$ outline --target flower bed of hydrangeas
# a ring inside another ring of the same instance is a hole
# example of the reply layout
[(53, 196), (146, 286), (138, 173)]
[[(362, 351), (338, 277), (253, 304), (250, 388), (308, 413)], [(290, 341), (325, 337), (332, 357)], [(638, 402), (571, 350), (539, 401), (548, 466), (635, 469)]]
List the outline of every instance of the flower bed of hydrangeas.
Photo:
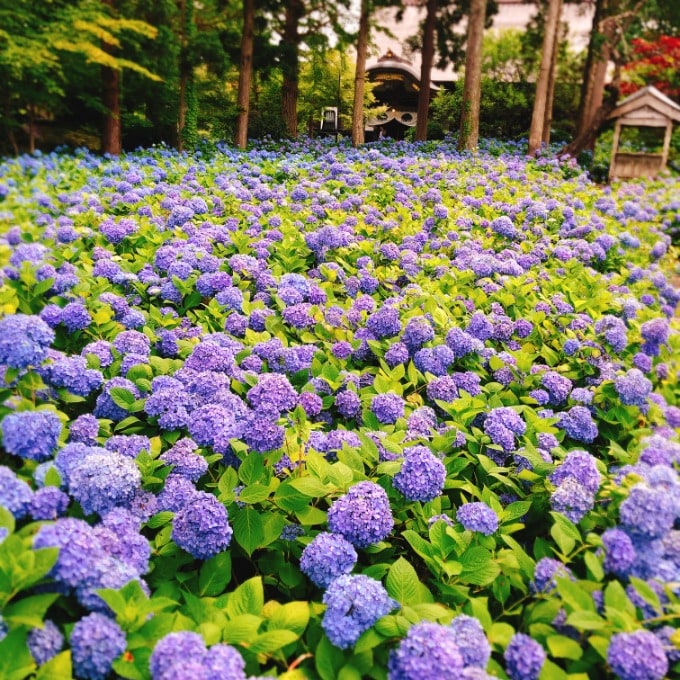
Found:
[(0, 433), (0, 678), (175, 679), (270, 677), (320, 680), (484, 678), (660, 680), (680, 671), (680, 460), (678, 390), (680, 342), (674, 313), (680, 294), (672, 285), (674, 254), (668, 234), (680, 224), (678, 179), (600, 187), (573, 164), (548, 155), (528, 160), (517, 149), (489, 143), (476, 155), (460, 154), (450, 145), (381, 144), (360, 149), (309, 141), (191, 155), (156, 149), (105, 159), (85, 153), (23, 156), (0, 164)]

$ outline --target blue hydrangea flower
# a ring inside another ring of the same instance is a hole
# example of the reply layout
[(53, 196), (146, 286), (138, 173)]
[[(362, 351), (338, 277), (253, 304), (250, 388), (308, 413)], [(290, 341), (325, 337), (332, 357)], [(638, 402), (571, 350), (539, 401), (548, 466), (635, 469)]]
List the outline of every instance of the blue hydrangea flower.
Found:
[(105, 680), (112, 668), (112, 663), (126, 650), (126, 639), (125, 634), (118, 624), (110, 618), (99, 613), (91, 613), (76, 622), (70, 637), (71, 653), (75, 676), (86, 680)]
[(52, 520), (65, 514), (70, 501), (68, 495), (55, 486), (48, 486), (37, 489), (30, 500), (29, 512), (32, 518), (37, 521), (44, 520)]
[(457, 327), (448, 330), (445, 340), (446, 344), (454, 353), (456, 359), (461, 358), (471, 353), (480, 351), (483, 347), (483, 343), (479, 339)]
[(404, 460), (400, 469), (393, 479), (393, 486), (410, 501), (429, 502), (441, 494), (446, 478), (446, 469), (442, 462), (426, 446), (418, 445), (404, 449)]
[(466, 530), (479, 532), (487, 536), (493, 534), (498, 529), (499, 523), (499, 518), (495, 511), (483, 502), (471, 502), (461, 505), (456, 512), (456, 518), (463, 526)]
[(23, 480), (19, 478), (13, 470), (5, 466), (0, 466), (0, 505), (3, 506), (13, 514), (16, 519), (20, 519), (29, 513), (33, 492), (29, 485)]
[(350, 574), (358, 558), (356, 551), (351, 543), (340, 535), (323, 532), (317, 535), (304, 549), (300, 560), (300, 569), (316, 585), (321, 588), (327, 588), (334, 579), (344, 574)]
[(28, 648), (37, 666), (41, 666), (55, 656), (62, 650), (65, 640), (64, 636), (55, 623), (51, 619), (46, 619), (42, 628), (32, 628), (28, 634), (26, 640)]
[(254, 451), (261, 453), (265, 453), (279, 448), (283, 446), (285, 439), (285, 429), (273, 422), (267, 417), (260, 417), (255, 413), (248, 419), (247, 424), (244, 428), (241, 436), (244, 442)]
[(335, 500), (329, 509), (327, 518), (329, 527), (332, 532), (340, 534), (354, 546), (363, 548), (383, 540), (388, 536), (393, 527), (394, 523), (388, 498), (384, 489), (374, 482), (364, 481), (353, 485), (346, 494)]
[(653, 488), (643, 484), (637, 484), (630, 491), (628, 496), (621, 504), (619, 510), (620, 522), (623, 528), (634, 537), (649, 539), (662, 538), (673, 526), (676, 515), (676, 509), (672, 498), (663, 488)]
[(547, 557), (543, 557), (536, 562), (534, 573), (534, 578), (531, 587), (534, 592), (550, 593), (557, 587), (556, 577), (573, 579), (573, 575), (570, 569), (557, 559)]
[(214, 495), (198, 491), (191, 501), (177, 512), (173, 521), (172, 538), (177, 545), (188, 552), (196, 559), (208, 559), (229, 547), (233, 531), (228, 521), (228, 514), (224, 505)]
[(546, 371), (541, 378), (541, 385), (548, 391), (549, 397), (549, 403), (553, 405), (558, 405), (565, 401), (572, 389), (572, 382), (567, 378), (554, 371)]
[(335, 400), (335, 404), (338, 411), (342, 416), (349, 418), (357, 416), (361, 411), (361, 401), (358, 394), (351, 390), (344, 390), (336, 395)]
[(392, 392), (382, 394), (378, 394), (373, 397), (371, 403), (371, 410), (375, 415), (379, 422), (383, 424), (391, 424), (396, 423), (397, 419), (404, 416), (405, 408), (404, 400), (398, 395)]
[(25, 411), (10, 413), (1, 421), (2, 439), (5, 450), (9, 453), (29, 460), (44, 461), (50, 458), (55, 449), (62, 430), (62, 423), (58, 416), (52, 411), (41, 410), (39, 411)]
[(504, 657), (506, 665), (506, 670), (511, 680), (537, 680), (546, 658), (545, 652), (541, 645), (526, 634), (520, 633), (516, 633), (511, 639), (504, 653)]
[(551, 493), (550, 502), (553, 510), (564, 515), (572, 522), (577, 523), (594, 507), (595, 495), (573, 477), (568, 477)]
[(204, 457), (195, 452), (198, 447), (194, 441), (189, 438), (181, 438), (169, 449), (158, 458), (166, 464), (174, 466), (170, 475), (179, 475), (188, 479), (193, 482), (197, 482), (200, 477), (208, 471), (208, 462)]
[(592, 443), (598, 435), (597, 425), (593, 420), (591, 413), (587, 407), (583, 406), (574, 406), (567, 411), (561, 413), (558, 422), (558, 426), (564, 430), (568, 436), (577, 441), (585, 443)]
[(549, 477), (550, 481), (557, 486), (570, 477), (574, 479), (583, 486), (590, 492), (594, 494), (598, 491), (601, 480), (601, 475), (597, 468), (596, 459), (589, 453), (583, 450), (577, 449), (569, 452), (563, 461)]
[(66, 327), (68, 331), (72, 333), (79, 330), (83, 330), (89, 326), (92, 320), (91, 316), (85, 305), (81, 302), (70, 302), (62, 309), (61, 316), (61, 321)]
[(383, 338), (392, 337), (398, 335), (401, 330), (401, 322), (398, 310), (392, 307), (384, 306), (377, 311), (370, 315), (367, 320), (366, 325), (367, 329), (377, 338)]
[(606, 530), (602, 535), (602, 540), (604, 548), (604, 570), (619, 576), (623, 576), (627, 575), (636, 558), (636, 552), (632, 541), (629, 535), (624, 531), (615, 527)]
[(491, 653), (491, 646), (478, 619), (464, 614), (460, 614), (454, 618), (449, 627), (453, 631), (455, 638), (455, 642), (466, 666), (473, 666), (485, 669), (490, 659)]
[(322, 627), (332, 644), (342, 649), (346, 649), (352, 646), (364, 632), (370, 628), (381, 618), (397, 607), (398, 603), (393, 600), (380, 582), (364, 575), (342, 575), (331, 582), (323, 597), (323, 602), (326, 606), (322, 622)]
[(509, 407), (499, 407), (491, 410), (488, 414), (484, 422), (484, 431), (491, 439), (493, 443), (501, 446), (507, 454), (516, 448), (515, 441), (515, 436), (519, 436), (523, 435), (526, 429), (526, 425), (519, 414), (513, 409)]
[(402, 340), (411, 353), (422, 347), (426, 343), (434, 339), (435, 333), (429, 320), (423, 316), (410, 318), (407, 324), (402, 335)]
[(59, 518), (53, 523), (42, 525), (34, 539), (34, 548), (56, 547), (60, 549), (57, 561), (50, 571), (50, 576), (69, 587), (76, 588), (87, 582), (96, 564), (102, 553), (102, 545), (90, 526), (83, 520), (69, 517)]
[(136, 400), (140, 397), (139, 391), (135, 384), (125, 378), (117, 377), (113, 377), (105, 386), (103, 391), (97, 398), (95, 405), (94, 413), (95, 417), (109, 419), (115, 421), (121, 421), (129, 415), (127, 410), (117, 405), (111, 397), (110, 390), (118, 387), (126, 389), (131, 392)]
[(632, 368), (627, 371), (625, 375), (616, 377), (614, 384), (622, 404), (641, 407), (645, 405), (648, 397), (652, 390), (652, 384), (638, 368)]
[(409, 358), (409, 351), (405, 344), (395, 341), (385, 353), (384, 358), (389, 367), (394, 367), (401, 363), (405, 363)]
[[(205, 654), (203, 660), (203, 664), (207, 670), (209, 680), (246, 680), (245, 661), (237, 649), (231, 645), (223, 644), (216, 644), (209, 648)], [(185, 674), (183, 677), (188, 678)]]
[(616, 633), (612, 636), (607, 652), (607, 660), (612, 670), (620, 680), (662, 680), (668, 673), (669, 663), (662, 642), (651, 632), (644, 630), (638, 630), (630, 633)]
[(70, 494), (80, 503), (83, 510), (86, 514), (95, 513), (103, 514), (117, 506), (125, 506), (133, 499), (137, 491), (141, 489), (141, 473), (134, 460), (116, 452), (107, 452), (103, 454), (93, 453), (85, 456), (82, 461), (73, 468), (68, 476), (68, 486)]
[(103, 382), (103, 377), (100, 371), (88, 368), (85, 356), (65, 356), (56, 358), (49, 364), (42, 367), (41, 373), (46, 381), (55, 388), (62, 388), (78, 396), (87, 396), (92, 392), (100, 387)]
[(192, 482), (186, 477), (179, 475), (169, 475), (165, 482), (164, 488), (158, 496), (158, 510), (165, 511), (177, 512), (191, 502), (198, 491)]
[(423, 621), (412, 626), (397, 648), (391, 651), (388, 662), (388, 680), (440, 680), (444, 678), (460, 678), (466, 662), (456, 641), (457, 637), (455, 631), (448, 627), (428, 621)]
[(47, 351), (55, 337), (54, 331), (39, 317), (22, 314), (5, 315), (0, 321), (0, 363), (15, 368), (21, 369), (39, 365), (48, 355)]
[(276, 418), (282, 412), (294, 409), (298, 399), (298, 394), (286, 376), (276, 373), (265, 373), (258, 377), (258, 383), (248, 391), (247, 398), (254, 410), (264, 414), (273, 414)]

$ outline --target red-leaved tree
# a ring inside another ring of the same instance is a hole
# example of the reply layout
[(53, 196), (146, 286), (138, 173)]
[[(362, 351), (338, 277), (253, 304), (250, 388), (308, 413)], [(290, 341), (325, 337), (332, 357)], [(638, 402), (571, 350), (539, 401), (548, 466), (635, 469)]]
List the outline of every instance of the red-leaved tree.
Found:
[(621, 95), (628, 95), (647, 85), (652, 85), (671, 98), (680, 101), (680, 37), (666, 36), (661, 36), (657, 40), (649, 41), (639, 38), (632, 40), (633, 48), (631, 58), (623, 68), (620, 89)]

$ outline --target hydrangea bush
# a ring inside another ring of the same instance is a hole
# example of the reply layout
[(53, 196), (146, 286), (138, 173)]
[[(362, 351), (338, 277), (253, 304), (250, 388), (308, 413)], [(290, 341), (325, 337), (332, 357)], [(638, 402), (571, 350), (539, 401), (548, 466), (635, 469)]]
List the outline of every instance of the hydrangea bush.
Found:
[(548, 153), (527, 160), (516, 147), (486, 143), (477, 155), (460, 154), (449, 144), (372, 144), (361, 149), (308, 140), (238, 151), (227, 147), (188, 156), (161, 147), (113, 158), (78, 153), (23, 156), (0, 164), (0, 677), (158, 680), (180, 678), (391, 679), (461, 678), (658, 680), (680, 674), (680, 408), (678, 402), (680, 359), (672, 232), (680, 226), (679, 185), (673, 178), (598, 187), (572, 162)]

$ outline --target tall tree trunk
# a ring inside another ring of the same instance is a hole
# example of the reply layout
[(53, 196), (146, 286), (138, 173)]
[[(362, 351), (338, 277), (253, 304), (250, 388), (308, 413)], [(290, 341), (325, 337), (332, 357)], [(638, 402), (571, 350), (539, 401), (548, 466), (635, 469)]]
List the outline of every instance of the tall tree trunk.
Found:
[(482, 44), (486, 13), (486, 0), (472, 0), (468, 22), (465, 71), (458, 148), (462, 150), (473, 150), (477, 147), (479, 134), (479, 119), (481, 92), (482, 54)]
[(559, 49), (559, 23), (558, 26), (558, 34), (554, 42), (549, 74), (548, 89), (546, 99), (546, 104), (544, 114), (542, 138), (542, 143), (547, 145), (550, 143), (551, 127), (553, 118), (554, 98), (557, 67), (557, 60)]
[(235, 145), (244, 150), (247, 144), (251, 84), (253, 67), (254, 37), (255, 9), (255, 0), (243, 0), (243, 27), (241, 43), (239, 77), (237, 102), (238, 114), (235, 136)]
[(603, 70), (606, 74), (607, 59), (603, 53), (604, 45), (600, 31), (600, 24), (607, 11), (608, 0), (596, 0), (585, 64), (581, 88), (575, 137), (581, 136), (589, 125), (594, 113), (593, 101), (598, 98), (594, 96), (594, 92), (601, 87), (603, 92), (604, 86), (604, 79), (600, 76)]
[(297, 106), (299, 86), (299, 46), (300, 42), (299, 29), (300, 20), (304, 13), (304, 6), (302, 0), (291, 0), (286, 4), (284, 29), (282, 43), (283, 50), (282, 67), (283, 72), (282, 95), (282, 117), (289, 135), (293, 138), (297, 137)]
[[(593, 23), (594, 41), (591, 34), (592, 58), (589, 49), (579, 111), (579, 122), (574, 139), (562, 149), (562, 153), (577, 157), (584, 149), (593, 148), (600, 127), (615, 107), (619, 95), (620, 70), (623, 59), (618, 48), (627, 30), (637, 17), (646, 0), (636, 0), (634, 4), (627, 5), (625, 0), (600, 0), (596, 6), (597, 26)], [(605, 87), (607, 65), (609, 60), (613, 61), (615, 66), (614, 75), (609, 86)], [(608, 97), (603, 96), (608, 90)]]
[(189, 57), (189, 48), (195, 34), (194, 13), (194, 5), (193, 0), (181, 0), (180, 11), (180, 42), (181, 46), (180, 63), (179, 98), (177, 127), (178, 135), (178, 150), (182, 151), (196, 143), (197, 131), (197, 104), (193, 71), (193, 66)]
[(352, 125), (352, 144), (356, 147), (364, 143), (364, 104), (367, 50), (369, 37), (369, 22), (370, 0), (361, 0), (359, 30), (357, 40), (357, 53), (354, 84), (354, 91)]
[(32, 104), (27, 106), (28, 128), (28, 136), (29, 144), (28, 149), (29, 153), (33, 153), (36, 148), (36, 132), (35, 113), (35, 109)]
[(434, 57), (435, 28), (437, 16), (438, 0), (426, 0), (426, 18), (423, 33), (422, 56), (420, 78), (420, 89), (418, 99), (415, 141), (425, 141), (427, 137), (427, 126), (429, 113), (431, 74)]
[(533, 156), (539, 148), (543, 137), (543, 129), (549, 89), (550, 73), (553, 55), (554, 44), (557, 39), (562, 0), (549, 0), (542, 51), (541, 61), (537, 83), (529, 137), (528, 154)]
[(102, 80), (103, 92), (102, 97), (105, 110), (101, 143), (101, 152), (113, 155), (120, 155), (122, 148), (122, 133), (120, 117), (121, 110), (120, 103), (120, 71), (107, 67), (102, 67)]
[[(120, 155), (122, 148), (122, 134), (120, 116), (121, 111), (120, 102), (120, 70), (108, 67), (102, 67), (101, 71), (102, 91), (102, 102), (105, 110), (101, 138), (101, 152), (113, 155)], [(101, 49), (110, 54), (115, 54), (115, 47), (104, 42)], [(103, 4), (114, 10), (116, 0), (103, 0)]]

